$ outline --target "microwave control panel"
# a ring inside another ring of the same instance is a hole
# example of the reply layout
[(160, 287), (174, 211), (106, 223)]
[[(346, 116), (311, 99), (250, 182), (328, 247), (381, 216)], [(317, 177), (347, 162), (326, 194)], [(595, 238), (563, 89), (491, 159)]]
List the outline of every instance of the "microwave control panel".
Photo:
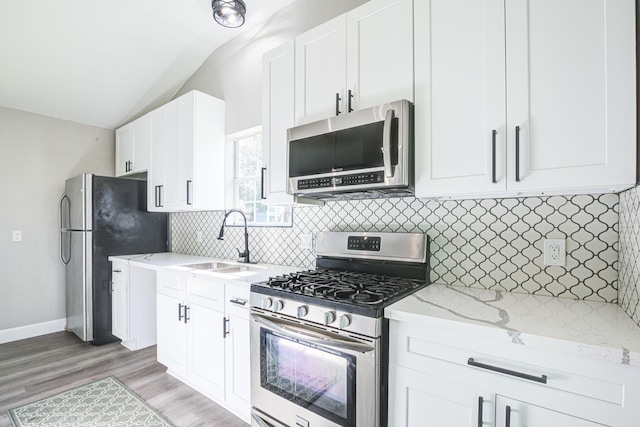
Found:
[(337, 176), (306, 179), (298, 181), (298, 190), (303, 190), (321, 188), (329, 188), (370, 184), (378, 184), (384, 182), (384, 171), (377, 171), (375, 172), (360, 173), (354, 174)]

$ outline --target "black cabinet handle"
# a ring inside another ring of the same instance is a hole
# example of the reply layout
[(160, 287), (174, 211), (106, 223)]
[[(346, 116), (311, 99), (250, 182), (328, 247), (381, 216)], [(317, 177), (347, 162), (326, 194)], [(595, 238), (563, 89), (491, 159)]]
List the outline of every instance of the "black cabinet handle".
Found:
[(510, 427), (511, 425), (511, 408), (508, 404), (506, 407), (505, 422), (505, 427)]
[[(183, 315), (183, 307), (186, 307), (186, 305), (184, 306), (180, 303), (179, 302), (178, 316), (178, 320), (179, 322), (182, 321), (183, 317), (186, 317), (184, 316)], [(185, 313), (186, 315), (186, 312)]]
[(263, 200), (267, 199), (265, 189), (265, 177), (267, 168), (266, 167), (262, 167), (261, 170), (261, 199)]
[(339, 104), (341, 100), (341, 99), (338, 92), (337, 94), (336, 92), (335, 107), (336, 116), (340, 115), (341, 113), (339, 109)]
[(186, 324), (190, 319), (190, 317), (188, 317), (188, 310), (190, 310), (190, 306), (189, 308), (185, 303), (184, 308), (184, 323)]
[(160, 186), (156, 185), (154, 188), (154, 206), (156, 207), (160, 207), (159, 200), (159, 194)]
[(505, 374), (524, 379), (541, 383), (546, 384), (547, 382), (547, 375), (536, 376), (492, 365), (476, 362), (473, 358), (469, 358), (467, 362), (468, 365), (492, 371)]
[(497, 130), (493, 129), (495, 130), (492, 130), (492, 183), (497, 183), (496, 170), (496, 144)]
[(483, 402), (484, 404), (483, 397), (481, 396), (479, 396), (478, 401), (478, 414), (477, 427), (483, 427)]
[(223, 338), (227, 338), (226, 337), (229, 333), (227, 326), (229, 322), (229, 319), (225, 317), (223, 319)]
[(516, 182), (520, 182), (520, 126), (516, 126), (515, 131), (515, 180)]
[(352, 106), (352, 101), (353, 95), (351, 90), (348, 90), (348, 100), (347, 98), (348, 106), (348, 111), (349, 113), (353, 111)]
[(247, 300), (239, 299), (231, 299), (230, 302), (237, 305), (245, 306), (247, 304)]
[(162, 192), (164, 187), (163, 185), (159, 185), (158, 195), (159, 195), (158, 199), (158, 203), (159, 203), (158, 207), (164, 207), (163, 202), (162, 196)]
[(187, 193), (186, 194), (186, 203), (187, 205), (191, 205), (192, 204), (190, 200), (190, 189), (192, 181), (191, 180), (187, 180), (186, 185), (186, 189)]

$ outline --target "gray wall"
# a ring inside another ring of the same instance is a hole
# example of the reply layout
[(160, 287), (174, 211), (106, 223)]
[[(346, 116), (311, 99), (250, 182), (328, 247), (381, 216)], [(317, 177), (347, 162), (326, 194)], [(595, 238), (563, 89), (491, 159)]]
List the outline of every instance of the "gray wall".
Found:
[[(0, 107), (0, 198), (2, 205), (0, 212), (0, 259), (2, 274), (0, 285), (0, 331), (22, 326), (57, 320), (65, 318), (65, 292), (64, 269), (59, 259), (58, 204), (63, 191), (64, 181), (69, 177), (86, 172), (113, 176), (114, 170), (114, 131)], [(23, 241), (18, 243), (12, 242), (12, 230), (22, 230)]]
[(297, 0), (276, 14), (262, 27), (250, 30), (241, 34), (216, 50), (181, 89), (175, 97), (195, 89), (224, 100), (226, 104), (226, 133), (229, 134), (253, 127), (261, 124), (261, 98), (262, 58), (263, 54), (302, 33), (366, 2), (366, 0)]

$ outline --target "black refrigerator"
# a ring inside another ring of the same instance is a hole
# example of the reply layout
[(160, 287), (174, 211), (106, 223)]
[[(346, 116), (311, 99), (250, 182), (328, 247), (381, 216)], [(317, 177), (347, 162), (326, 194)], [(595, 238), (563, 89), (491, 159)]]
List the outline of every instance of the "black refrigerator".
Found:
[(111, 333), (111, 270), (108, 256), (150, 253), (167, 252), (169, 247), (168, 214), (147, 212), (147, 182), (142, 180), (96, 176), (91, 174), (84, 174), (66, 180), (65, 192), (60, 201), (60, 256), (66, 270), (66, 329), (73, 332), (83, 340), (97, 346), (118, 340)]

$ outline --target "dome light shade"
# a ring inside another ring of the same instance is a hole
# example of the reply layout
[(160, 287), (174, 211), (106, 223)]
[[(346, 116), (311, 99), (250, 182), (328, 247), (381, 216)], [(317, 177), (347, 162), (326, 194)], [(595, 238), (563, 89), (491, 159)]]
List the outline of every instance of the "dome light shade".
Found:
[(220, 25), (231, 28), (236, 28), (242, 26), (245, 21), (246, 7), (244, 1), (240, 0), (212, 0), (213, 17)]

